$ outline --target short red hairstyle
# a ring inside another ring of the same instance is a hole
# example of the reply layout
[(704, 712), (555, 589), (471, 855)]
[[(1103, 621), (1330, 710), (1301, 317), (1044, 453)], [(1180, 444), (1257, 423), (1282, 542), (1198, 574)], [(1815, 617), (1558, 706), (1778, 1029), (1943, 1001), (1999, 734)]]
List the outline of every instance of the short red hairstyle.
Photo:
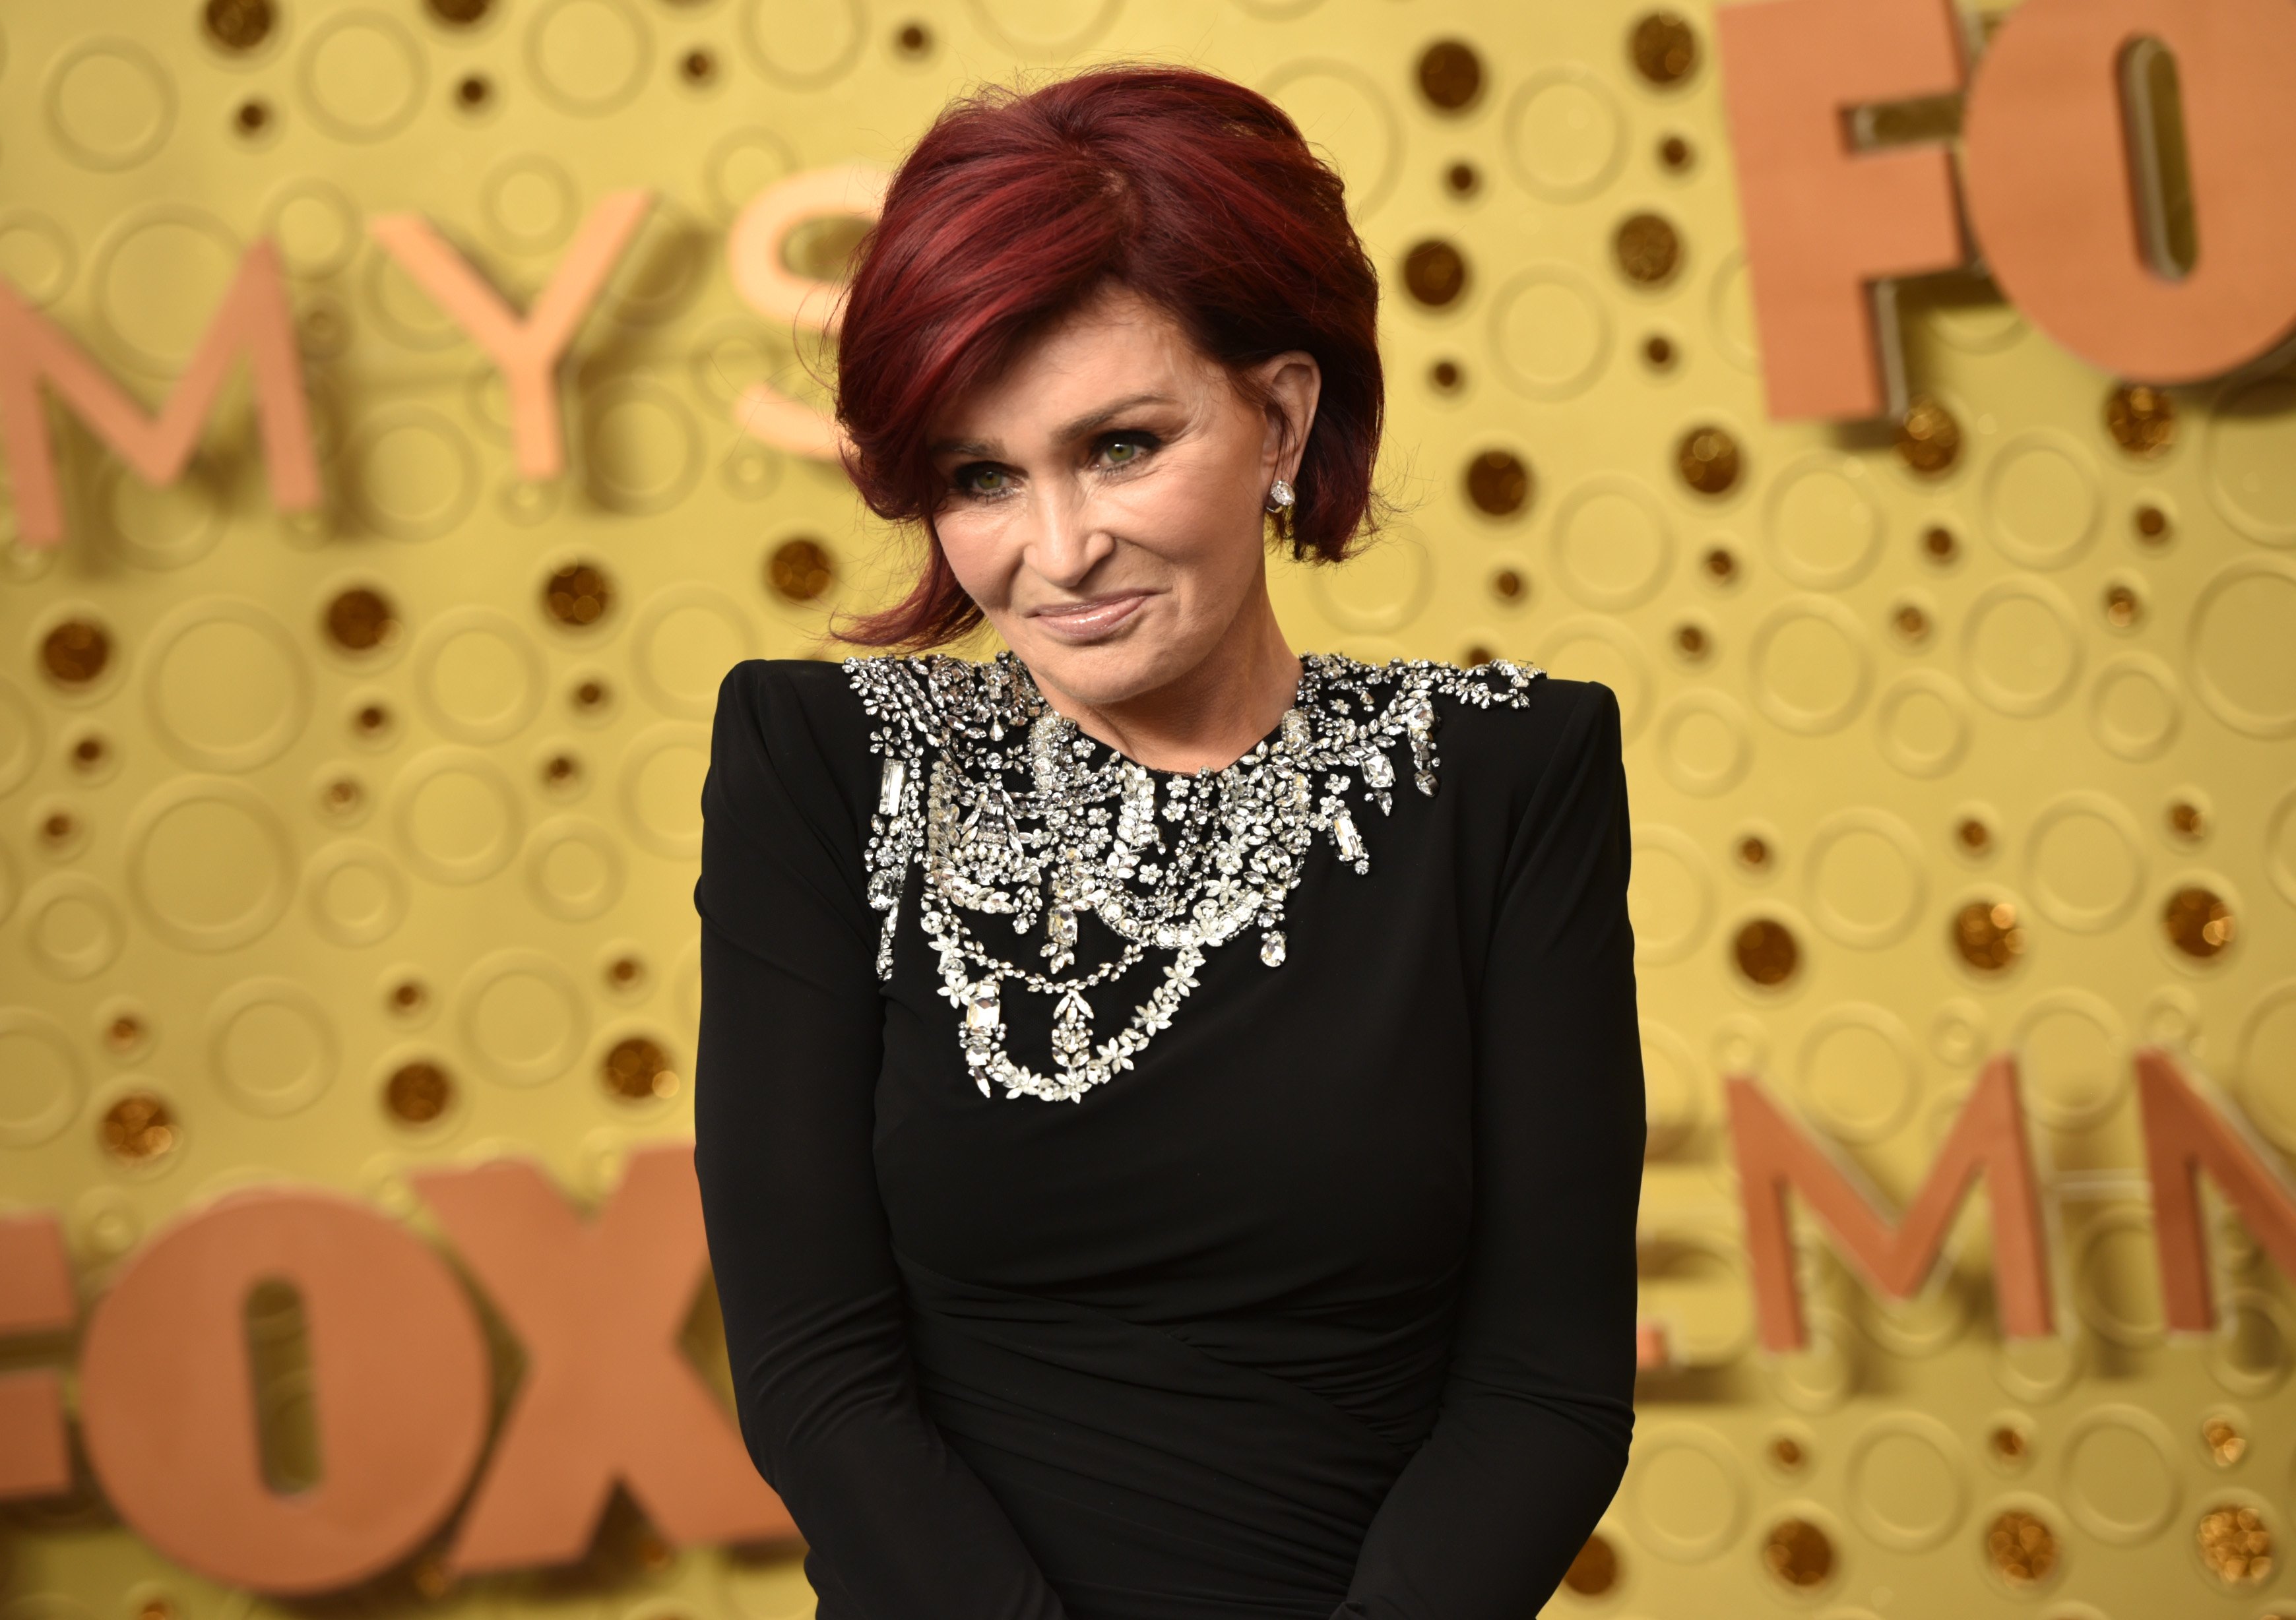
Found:
[(928, 453), (928, 425), (943, 406), (994, 380), (1031, 340), (1113, 279), (1168, 312), (1230, 376), (1286, 350), (1312, 353), (1323, 373), (1318, 404), (1300, 466), (1286, 532), (1295, 558), (1338, 562), (1374, 518), (1372, 472), (1383, 422), (1383, 380), (1376, 338), (1378, 274), (1346, 215), (1341, 179), (1311, 151), (1292, 119), (1266, 96), (1219, 77), (1176, 66), (1103, 66), (1029, 92), (992, 86), (947, 106), (898, 169), (844, 295), (837, 357), (837, 415), (850, 441), (845, 466), (865, 503), (879, 517), (922, 525), (929, 552), (922, 576), (905, 601), (838, 626), (839, 637), (859, 645), (928, 649), (964, 637), (983, 617), (947, 567), (932, 520), (945, 494)]

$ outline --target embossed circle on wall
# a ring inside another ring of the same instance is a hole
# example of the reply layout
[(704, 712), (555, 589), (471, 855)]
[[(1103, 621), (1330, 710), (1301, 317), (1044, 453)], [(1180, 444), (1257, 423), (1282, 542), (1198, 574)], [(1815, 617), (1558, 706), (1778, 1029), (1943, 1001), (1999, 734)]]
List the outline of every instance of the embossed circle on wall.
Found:
[(2244, 1111), (2264, 1134), (2283, 1149), (2296, 1151), (2296, 979), (2286, 979), (2268, 987), (2255, 1000), (2243, 1018), (2236, 1050), (2235, 1084)]
[(490, 607), (469, 602), (437, 617), (425, 630), (413, 666), (415, 688), (434, 723), (449, 734), (471, 742), (497, 742), (516, 734), (532, 721), (540, 708), (547, 680), (543, 660), (530, 635), (506, 614)]
[(1836, 1139), (1859, 1143), (1881, 1141), (1904, 1123), (1921, 1092), (1919, 1058), (1911, 1036), (1897, 1015), (1885, 1007), (1867, 1002), (1845, 1002), (1828, 1009), (1808, 1028), (1800, 1043), (1794, 1076), (1795, 1092), (1812, 1118)]
[(2089, 715), (2091, 731), (2103, 747), (2120, 757), (2137, 763), (2160, 757), (2180, 731), (2182, 708), (2178, 679), (2167, 663), (2149, 652), (2134, 651), (2118, 655), (2101, 668), (2090, 689)]
[(1782, 727), (1802, 734), (1823, 735), (1846, 726), (1862, 709), (1872, 676), (1868, 634), (1849, 611), (1832, 598), (1802, 594), (1779, 602), (1764, 618), (1751, 639), (1748, 655), (1753, 697), (1761, 710)]
[(1874, 1420), (1851, 1441), (1846, 1459), (1846, 1497), (1851, 1518), (1879, 1544), (1907, 1551), (1923, 1550), (1944, 1542), (1960, 1526), (1967, 1509), (1965, 1452), (1951, 1429), (1935, 1419), (1920, 1412), (1895, 1412)]
[(306, 667), (291, 635), (270, 613), (252, 601), (218, 597), (188, 601), (169, 613), (152, 632), (145, 677), (145, 700), (155, 732), (170, 751), (194, 767), (238, 772), (254, 769), (279, 757), (299, 738), (308, 717), (311, 696)]
[(1737, 368), (1751, 372), (1759, 369), (1758, 335), (1752, 311), (1750, 279), (1742, 248), (1734, 248), (1719, 260), (1710, 282), (1708, 300), (1708, 318), (1718, 352)]
[(308, 176), (291, 180), (275, 191), (264, 207), (263, 233), (277, 241), (286, 266), (296, 275), (316, 278), (334, 274), (348, 265), (364, 238), (357, 209), (339, 187), (326, 180)]
[(1632, 834), (1633, 877), (1628, 897), (1637, 962), (1659, 965), (1687, 959), (1704, 942), (1711, 924), (1716, 903), (1710, 863), (1694, 840), (1677, 828), (1653, 823), (1635, 825)]
[(128, 891), (154, 930), (180, 947), (204, 952), (227, 951), (258, 937), (278, 920), (292, 895), (292, 840), (268, 802), (236, 781), (191, 775), (171, 780), (148, 796), (132, 813), (127, 830), (127, 872)]
[(134, 168), (159, 151), (168, 136), (176, 110), (173, 80), (158, 61), (141, 45), (123, 37), (86, 39), (66, 49), (48, 74), (44, 109), (49, 129), (64, 154), (80, 166), (103, 172)]
[(1736, 1539), (1749, 1510), (1749, 1483), (1742, 1462), (1721, 1434), (1702, 1427), (1676, 1425), (1660, 1428), (1636, 1445), (1626, 1488), (1628, 1514), (1638, 1540), (1662, 1557), (1681, 1563), (1700, 1562), (1720, 1554)]
[(2159, 1536), (2175, 1518), (2180, 1498), (2174, 1443), (2165, 1426), (2151, 1413), (2132, 1405), (2112, 1404), (2084, 1412), (2067, 1432), (2059, 1450), (2062, 1499), (2081, 1527), (2103, 1541), (2120, 1545), (2137, 1545)]
[(494, 952), (472, 966), (456, 996), (466, 1041), (496, 1078), (516, 1085), (539, 1084), (559, 1076), (573, 1063), (588, 1038), (588, 1005), (565, 970), (552, 957), (537, 951), (513, 947)]
[(1598, 682), (1611, 688), (1620, 705), (1623, 742), (1634, 741), (1649, 715), (1657, 683), (1647, 653), (1633, 634), (1611, 617), (1583, 612), (1546, 627), (1536, 646), (1533, 661), (1556, 677)]
[(452, 528), (468, 514), (480, 486), (475, 459), (464, 436), (441, 413), (424, 406), (408, 405), (381, 408), (370, 416), (355, 435), (348, 458), (352, 475), (350, 494), (357, 513), (372, 528), (385, 535), (407, 539), (431, 538)]
[(541, 153), (529, 152), (512, 155), (496, 165), (487, 175), (480, 193), (480, 216), (490, 231), (505, 247), (536, 252), (560, 245), (570, 233), (579, 215), (579, 192), (574, 180), (562, 163)]
[(2053, 922), (2077, 932), (2101, 933), (2120, 922), (2141, 893), (2146, 871), (2136, 819), (2117, 801), (2102, 793), (2083, 790), (2060, 795), (2037, 814), (2025, 841), (2029, 886), (2040, 910)]
[(622, 893), (623, 861), (619, 845), (606, 829), (586, 818), (562, 815), (537, 826), (529, 844), (526, 869), (529, 886), (538, 904), (552, 914), (566, 920), (586, 920), (609, 911)]
[(2206, 480), (2211, 502), (2234, 527), (2250, 538), (2273, 544), (2296, 544), (2296, 471), (2287, 453), (2287, 422), (2296, 415), (2296, 380), (2267, 378), (2233, 386), (2207, 413)]
[[(2267, 867), (2270, 880), (2283, 897), (2296, 904), (2296, 788), (2284, 793), (2268, 818), (2265, 838)], [(4, 792), (8, 782), (6, 739), (8, 731), (4, 704), (0, 704), (0, 792)], [(12, 695), (0, 687), (0, 700)]]
[(1348, 630), (1367, 633), (1392, 632), (1416, 618), (1426, 606), (1434, 584), (1434, 568), (1424, 542), (1410, 529), (1391, 528), (1340, 569), (1316, 569), (1308, 575), (1308, 589), (1318, 607), (1333, 621)]
[(426, 81), (423, 54), (410, 33), (390, 15), (375, 10), (333, 13), (316, 25), (307, 40), (299, 61), (299, 81), (314, 123), (331, 135), (351, 142), (377, 142), (398, 132), (413, 118), (422, 103)]
[(449, 747), (432, 749), (411, 762), (396, 783), (394, 826), (398, 841), (421, 872), (440, 882), (461, 884), (478, 882), (499, 871), (516, 851), (523, 831), (523, 812), (514, 788), (489, 757), (472, 749)]
[(2190, 617), (2187, 644), (2190, 668), (2203, 702), (2224, 723), (2251, 737), (2276, 738), (2296, 734), (2296, 637), (2288, 633), (2296, 621), (2296, 565), (2276, 558), (2250, 558), (2235, 561), (2217, 572), (2201, 590)]
[(2046, 581), (2012, 577), (1994, 583), (1972, 601), (1964, 620), (1960, 649), (1964, 676), (1977, 696), (2001, 713), (2021, 717), (2040, 715), (2056, 707), (2073, 688), (2079, 675), (2083, 650), (2075, 616), (2062, 593)]
[(55, 978), (70, 982), (87, 978), (111, 966), (126, 940), (126, 927), (111, 893), (91, 879), (78, 873), (57, 873), (38, 881), (25, 894), (22, 908), (22, 937), (34, 961)]
[(652, 727), (635, 740), (624, 757), (620, 775), (621, 808), (632, 833), (642, 845), (662, 855), (686, 860), (699, 855), (701, 842), (701, 788), (708, 769), (709, 740), (707, 727), (667, 722)]
[(717, 586), (700, 581), (689, 581), (664, 588), (647, 599), (635, 617), (630, 638), (632, 671), (646, 699), (668, 715), (705, 720), (714, 713), (716, 694), (728, 669), (753, 654), (757, 634), (750, 614), (732, 596)]
[(1657, 737), (1659, 761), (1669, 780), (1686, 793), (1710, 798), (1726, 791), (1742, 781), (1753, 757), (1753, 746), (1744, 709), (1732, 696), (1714, 689), (1700, 687), (1681, 691), (1667, 703), (1659, 716)]
[(1492, 299), (1489, 346), (1501, 376), (1514, 390), (1537, 400), (1559, 400), (1577, 396), (1591, 384), (1608, 363), (1612, 332), (1605, 306), (1586, 277), (1567, 264), (1549, 263), (1529, 266), (1505, 282)]
[(1949, 773), (1964, 756), (1972, 735), (1970, 707), (1964, 690), (1949, 677), (1930, 671), (1916, 670), (1899, 675), (1884, 689), (1876, 708), (1875, 740), (1885, 759), (1903, 773), (1919, 778), (1935, 778)]
[(1315, 59), (1291, 62), (1262, 80), (1258, 88), (1289, 112), (1307, 139), (1341, 175), (1348, 188), (1350, 213), (1360, 221), (1386, 201), (1399, 172), (1402, 139), (1391, 104), (1378, 85), (1354, 65), (1340, 61)]
[(1625, 119), (1616, 97), (1593, 73), (1574, 62), (1533, 73), (1509, 99), (1504, 122), (1505, 151), (1517, 179), (1535, 195), (1550, 201), (1577, 201), (1596, 194), (1617, 176), (1626, 152)]
[(98, 469), (96, 505), (119, 555), (133, 564), (161, 572), (184, 567), (210, 552), (226, 528), (223, 495), (214, 471), (195, 462), (170, 484), (152, 485), (118, 461), (107, 461)]
[(1804, 869), (1808, 903), (1820, 927), (1838, 942), (1858, 948), (1877, 949), (1902, 939), (1919, 918), (1925, 897), (1926, 854), (1914, 830), (1895, 814), (1873, 807), (1853, 807), (1830, 815), (1811, 832)]
[(2074, 1292), (2077, 1307), (2084, 1321), (2110, 1341), (2131, 1348), (2144, 1348), (2160, 1343), (2164, 1334), (2165, 1317), (2157, 1275), (2152, 1219), (2148, 1210), (2121, 1206), (2100, 1212), (2082, 1232), (2075, 1250)]
[(564, 111), (593, 116), (608, 112), (627, 102), (642, 84), (651, 65), (652, 37), (644, 20), (621, 0), (555, 0), (536, 14), (526, 37), (526, 56), (532, 79), (545, 100)]
[(311, 915), (323, 935), (338, 944), (357, 947), (388, 937), (404, 920), (408, 904), (408, 885), (399, 862), (374, 845), (349, 839), (330, 845), (315, 854), (306, 867), (304, 884)]
[(2021, 1091), (2038, 1118), (2054, 1129), (2087, 1128), (2111, 1112), (2128, 1092), (2128, 1054), (2123, 1020), (2112, 1004), (2092, 991), (2063, 986), (2036, 996), (2021, 1012), (2008, 1036), (2009, 1047), (2018, 1055)]
[(1703, 1072), (1689, 1043), (1671, 1027), (1646, 1019), (1641, 1024), (1641, 1047), (1645, 1080), (1646, 1155), (1662, 1155), (1684, 1141), (1696, 1129), (1703, 1113), (1702, 1099)]
[(0, 678), (0, 796), (5, 796), (29, 778), (37, 761), (44, 734), (38, 713), (13, 683)]
[(853, 67), (865, 42), (865, 23), (859, 0), (749, 0), (742, 15), (741, 37), (752, 61), (766, 78), (793, 87), (810, 87), (831, 82)]
[(1612, 473), (1587, 477), (1571, 488), (1558, 504), (1553, 526), (1552, 545), (1557, 574), (1570, 592), (1588, 606), (1616, 610), (1636, 606), (1654, 593), (1670, 572), (1675, 538), (1664, 509), (1645, 482), (1628, 475)]
[(0, 217), (0, 272), (27, 303), (38, 309), (52, 304), (69, 287), (77, 266), (77, 253), (64, 228), (45, 214), (19, 209)]
[(18, 1148), (34, 1147), (56, 1136), (78, 1112), (86, 1078), (73, 1043), (62, 1027), (45, 1014), (26, 1007), (0, 1008), (0, 1144)]
[(703, 463), (701, 436), (689, 411), (671, 391), (649, 380), (632, 379), (604, 388), (591, 400), (584, 416), (585, 469), (591, 492), (604, 505), (627, 512), (651, 512), (667, 509), (691, 493)]
[(186, 364), (236, 274), (242, 248), (237, 237), (223, 221), (203, 209), (176, 204), (160, 204), (136, 210), (122, 220), (97, 250), (92, 268), (92, 299), (101, 329), (121, 362), (144, 372), (172, 376)]
[(2222, 1318), (2233, 1324), (2231, 1332), (2210, 1335), (2202, 1343), (2202, 1358), (2214, 1381), (2234, 1395), (2259, 1396), (2273, 1393), (2286, 1380), (2292, 1365), (2292, 1350), (2296, 1350), (2296, 1324), (2279, 1298), (2263, 1289), (2242, 1288), (2226, 1290), (2219, 1308)]
[(1983, 480), (1988, 532), (2009, 560), (2026, 567), (2056, 569), (2075, 561), (2088, 547), (2102, 526), (2103, 500), (2094, 460), (2078, 441), (2058, 429), (2031, 429), (2009, 442), (1994, 458)]
[(1079, 51), (1100, 38), (1122, 8), (1122, 0), (970, 0), (971, 6), (985, 29), (1008, 48), (1027, 54), (1058, 55)]
[(1814, 590), (1838, 590), (1866, 576), (1881, 552), (1887, 526), (1864, 464), (1849, 456), (1812, 452), (1789, 464), (1772, 484), (1766, 503), (1767, 547), (1781, 573), (1794, 583)]
[(210, 1010), (208, 1026), (209, 1061), (224, 1094), (250, 1112), (275, 1117), (291, 1113), (312, 1102), (332, 1084), (339, 1069), (340, 1051), (332, 1020), (321, 1003), (297, 983), (279, 978), (244, 981), (220, 996)]

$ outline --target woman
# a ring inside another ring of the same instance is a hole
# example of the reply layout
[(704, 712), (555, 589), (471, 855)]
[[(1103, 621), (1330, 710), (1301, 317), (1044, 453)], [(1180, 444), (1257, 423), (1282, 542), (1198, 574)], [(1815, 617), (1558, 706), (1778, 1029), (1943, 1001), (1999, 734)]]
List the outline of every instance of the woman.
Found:
[[(1632, 1428), (1635, 1222), (1644, 1130), (1628, 890), (1628, 814), (1614, 693), (1519, 665), (1365, 664), (1288, 647), (1266, 584), (1267, 527), (1305, 558), (1339, 560), (1364, 525), (1382, 413), (1374, 274), (1345, 217), (1340, 183), (1260, 95), (1190, 70), (1115, 68), (947, 110), (896, 176), (847, 294), (838, 364), (848, 469), (873, 511), (921, 528), (928, 564), (907, 601), (845, 634), (909, 656), (742, 663), (724, 682), (706, 787), (696, 1158), (745, 1440), (810, 1543), (807, 1568), (827, 1620), (1193, 1620), (1230, 1616), (1528, 1620), (1552, 1591), (1619, 1484)], [(926, 653), (986, 619), (1012, 650), (986, 664)]]

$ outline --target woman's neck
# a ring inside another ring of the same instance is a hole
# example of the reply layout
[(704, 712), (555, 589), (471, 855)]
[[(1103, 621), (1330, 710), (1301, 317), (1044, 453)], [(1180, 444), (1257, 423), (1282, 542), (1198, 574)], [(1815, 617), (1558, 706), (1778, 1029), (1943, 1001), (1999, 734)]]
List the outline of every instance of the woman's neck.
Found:
[(1046, 698), (1085, 733), (1152, 770), (1189, 773), (1228, 766), (1274, 730), (1292, 704), (1302, 673), (1300, 659), (1287, 644), (1262, 579), (1259, 590), (1209, 655), (1182, 676), (1119, 702), (1094, 705), (1037, 683)]

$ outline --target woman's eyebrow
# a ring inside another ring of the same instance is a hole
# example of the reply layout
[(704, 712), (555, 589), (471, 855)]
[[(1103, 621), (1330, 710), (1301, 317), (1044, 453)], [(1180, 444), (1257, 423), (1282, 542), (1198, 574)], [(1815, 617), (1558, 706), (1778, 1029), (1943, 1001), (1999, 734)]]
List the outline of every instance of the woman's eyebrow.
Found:
[[(1092, 433), (1128, 411), (1148, 405), (1168, 405), (1176, 403), (1170, 396), (1154, 392), (1144, 392), (1122, 398), (1070, 421), (1055, 430), (1054, 437), (1059, 441), (1070, 441)], [(995, 457), (1001, 447), (996, 440), (964, 439), (934, 441), (928, 446), (928, 454)]]

